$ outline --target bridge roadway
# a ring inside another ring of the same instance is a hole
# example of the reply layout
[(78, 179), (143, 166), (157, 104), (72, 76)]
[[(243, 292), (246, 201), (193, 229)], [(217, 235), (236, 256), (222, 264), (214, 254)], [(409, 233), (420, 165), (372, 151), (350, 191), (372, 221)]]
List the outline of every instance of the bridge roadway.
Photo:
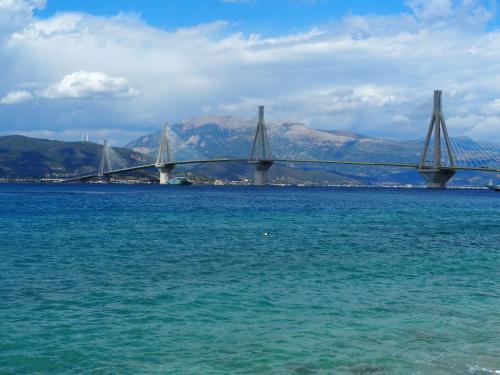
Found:
[[(406, 163), (378, 162), (363, 162), (336, 160), (321, 160), (299, 159), (273, 159), (272, 162), (297, 163), (307, 163), (328, 164), (347, 165), (370, 166), (406, 168), (418, 169), (418, 164)], [(208, 159), (196, 160), (178, 161), (167, 164), (172, 165), (195, 164), (229, 162), (240, 162), (259, 163), (258, 160), (253, 160), (233, 158), (219, 158), (217, 159)], [(153, 164), (147, 164), (115, 170), (103, 173), (103, 175), (107, 176), (115, 174), (130, 172), (150, 168), (156, 168), (156, 164), (152, 163)], [(475, 171), (500, 173), (500, 169), (484, 167), (458, 167), (442, 167), (442, 169), (452, 170)], [(88, 180), (89, 179), (99, 177), (99, 174), (91, 174), (67, 179), (64, 182), (72, 182)]]

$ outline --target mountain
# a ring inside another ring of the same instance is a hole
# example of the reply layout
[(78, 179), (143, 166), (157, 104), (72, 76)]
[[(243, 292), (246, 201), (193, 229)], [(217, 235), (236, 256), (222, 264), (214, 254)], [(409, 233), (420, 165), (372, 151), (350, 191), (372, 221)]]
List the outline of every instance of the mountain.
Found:
[[(312, 129), (304, 124), (291, 122), (267, 124), (268, 132), (272, 149), (273, 157), (277, 159), (319, 159), (414, 162), (418, 159), (420, 147), (418, 142), (402, 142), (373, 138), (353, 133)], [(172, 125), (169, 129), (170, 142), (174, 151), (175, 160), (222, 157), (221, 156), (240, 158), (248, 157), (255, 131), (255, 123), (230, 116), (215, 116), (213, 117), (203, 117)], [(161, 136), (161, 130), (139, 138), (124, 147), (154, 156), (157, 151)]]
[[(422, 142), (401, 142), (374, 138), (347, 132), (316, 130), (299, 123), (284, 122), (267, 124), (273, 156), (277, 159), (328, 159), (361, 161), (400, 162), (417, 163)], [(62, 178), (95, 173), (99, 165), (102, 145), (88, 142), (68, 142), (31, 138), (17, 135), (0, 137), (0, 179)], [(255, 122), (228, 116), (198, 118), (172, 125), (169, 132), (175, 160), (198, 159), (224, 157), (247, 158), (254, 135)], [(415, 170), (398, 168), (292, 163), (276, 163), (269, 171), (270, 181), (275, 183), (320, 185), (337, 184), (345, 185), (360, 184), (423, 184), (423, 180)], [(110, 152), (113, 169), (117, 169), (154, 162), (161, 135), (160, 131), (141, 137), (122, 148), (113, 148)], [(246, 162), (203, 164), (187, 166), (179, 166), (175, 169), (178, 173), (191, 172), (201, 181), (203, 177), (239, 180), (253, 178), (253, 166)], [(490, 179), (499, 179), (500, 175), (482, 173), (458, 172), (451, 181), (451, 185), (466, 186), (481, 186)], [(157, 171), (135, 172), (142, 176), (157, 178)]]
[[(71, 176), (88, 174), (96, 171), (99, 165), (102, 145), (89, 142), (66, 142), (53, 140), (37, 139), (18, 135), (0, 136), (0, 178), (63, 178)], [(123, 148), (113, 148), (112, 157), (115, 165), (137, 165), (151, 162), (150, 158), (145, 155)]]
[[(348, 132), (316, 130), (300, 123), (283, 122), (267, 124), (273, 157), (277, 159), (295, 159), (415, 162), (419, 154), (419, 142), (402, 142), (373, 138)], [(255, 131), (255, 122), (244, 120), (230, 116), (213, 116), (197, 118), (169, 126), (169, 136), (175, 160), (199, 159), (223, 157), (248, 158)], [(272, 182), (281, 183), (329, 184), (358, 184), (387, 183), (397, 184), (402, 183), (421, 183), (422, 181), (415, 171), (398, 169), (343, 166), (328, 166), (317, 164), (277, 163), (269, 171)], [(245, 163), (233, 163), (229, 164), (213, 164), (195, 165), (190, 170), (195, 173), (216, 178), (240, 179), (252, 176), (253, 167)], [(125, 146), (135, 151), (145, 153), (153, 157), (156, 155), (161, 137), (161, 130), (139, 138)]]
[[(296, 122), (274, 122), (267, 125), (274, 160), (275, 159), (348, 160), (353, 161), (417, 163), (423, 146), (421, 141), (398, 141), (375, 138), (349, 132), (318, 130)], [(199, 159), (223, 157), (248, 158), (255, 131), (256, 121), (250, 121), (230, 116), (213, 116), (196, 118), (169, 126), (169, 136), (175, 160)], [(268, 171), (272, 182), (279, 183), (336, 184), (423, 184), (423, 180), (415, 170), (397, 168), (290, 163), (277, 163)], [(215, 178), (223, 178), (238, 179), (251, 177), (253, 168), (245, 163), (194, 165), (190, 170), (195, 173)], [(124, 147), (155, 157), (161, 137), (161, 130), (141, 137), (130, 143)], [(493, 176), (482, 173), (462, 173), (455, 175), (451, 182), (456, 185), (481, 185)]]

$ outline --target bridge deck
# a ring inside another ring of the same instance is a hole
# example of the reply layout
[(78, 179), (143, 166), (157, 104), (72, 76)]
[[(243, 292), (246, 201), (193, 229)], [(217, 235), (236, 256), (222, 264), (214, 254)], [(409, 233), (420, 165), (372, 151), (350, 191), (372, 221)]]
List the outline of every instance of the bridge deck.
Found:
[[(418, 169), (418, 164), (406, 163), (374, 162), (335, 160), (320, 160), (298, 159), (276, 159), (271, 162), (296, 163), (307, 163), (328, 164), (347, 165), (370, 166), (406, 168)], [(207, 159), (195, 160), (177, 161), (168, 164), (173, 165), (197, 164), (210, 163), (233, 162), (259, 162), (257, 161), (249, 161), (248, 159), (228, 158), (221, 158), (217, 159)], [(147, 164), (143, 165), (120, 169), (107, 172), (104, 173), (105, 176), (151, 168), (155, 168), (156, 164)], [(500, 169), (481, 167), (446, 167), (446, 169), (469, 171), (491, 172), (500, 173)], [(67, 179), (64, 182), (70, 182), (87, 180), (93, 178), (99, 177), (99, 174), (91, 174)]]

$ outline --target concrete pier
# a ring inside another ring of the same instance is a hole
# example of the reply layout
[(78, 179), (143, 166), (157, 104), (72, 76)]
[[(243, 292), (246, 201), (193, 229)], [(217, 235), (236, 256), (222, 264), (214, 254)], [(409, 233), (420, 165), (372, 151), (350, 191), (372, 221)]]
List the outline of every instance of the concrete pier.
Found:
[(166, 166), (157, 167), (160, 173), (160, 184), (168, 184), (169, 178), (170, 180), (170, 175), (175, 166), (176, 165), (164, 165)]
[(271, 166), (272, 166), (273, 162), (274, 161), (260, 161), (255, 163), (254, 180), (254, 185), (259, 186), (264, 186), (268, 184), (268, 171)]
[(437, 189), (446, 189), (446, 184), (451, 178), (455, 174), (455, 170), (452, 169), (442, 168), (437, 169), (433, 168), (427, 169), (418, 169), (419, 174), (426, 180), (428, 188)]

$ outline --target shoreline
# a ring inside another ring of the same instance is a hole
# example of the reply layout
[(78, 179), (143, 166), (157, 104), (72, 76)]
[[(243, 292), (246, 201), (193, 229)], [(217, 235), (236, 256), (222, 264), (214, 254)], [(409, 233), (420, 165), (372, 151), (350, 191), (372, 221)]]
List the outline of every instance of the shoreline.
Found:
[[(448, 186), (444, 189), (430, 189), (423, 185), (415, 185), (411, 184), (401, 185), (326, 185), (304, 184), (275, 184), (269, 183), (267, 187), (278, 187), (287, 188), (291, 187), (298, 188), (331, 188), (354, 189), (397, 189), (420, 190), (491, 190), (484, 186)], [(61, 181), (26, 180), (0, 180), (0, 184), (21, 184), (26, 185), (30, 184), (37, 185), (156, 185), (160, 186), (160, 183), (139, 181), (138, 182), (122, 181), (118, 181), (106, 183), (96, 182), (90, 182), (76, 183), (74, 182), (68, 183)], [(194, 183), (190, 185), (183, 186), (184, 188), (187, 186), (199, 186), (228, 187), (252, 187), (255, 185), (248, 183), (238, 183), (233, 181), (229, 181), (225, 184), (205, 183)], [(175, 186), (173, 185), (164, 185), (167, 186)], [(257, 187), (262, 189), (262, 186)]]

